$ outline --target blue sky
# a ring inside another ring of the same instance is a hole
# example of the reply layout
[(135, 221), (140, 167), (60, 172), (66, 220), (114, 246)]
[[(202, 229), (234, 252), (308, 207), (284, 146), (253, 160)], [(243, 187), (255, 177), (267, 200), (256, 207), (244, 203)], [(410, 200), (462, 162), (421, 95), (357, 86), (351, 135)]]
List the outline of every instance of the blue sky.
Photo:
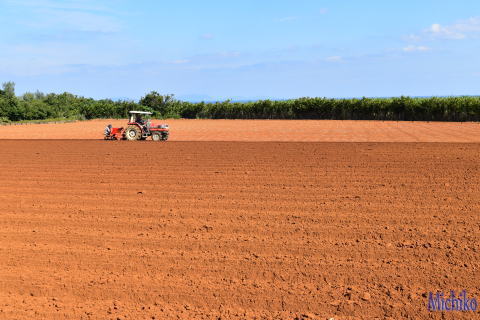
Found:
[(67, 91), (80, 95), (97, 98), (124, 98), (137, 99), (150, 90), (174, 94), (181, 99), (247, 99), (266, 98), (281, 99), (308, 96), (343, 97), (384, 96), (479, 95), (480, 89), (480, 0), (404, 0), (400, 1), (372, 0), (246, 0), (238, 1), (196, 0), (158, 1), (148, 0), (0, 0), (0, 81), (16, 81), (18, 94), (28, 91), (60, 92)]

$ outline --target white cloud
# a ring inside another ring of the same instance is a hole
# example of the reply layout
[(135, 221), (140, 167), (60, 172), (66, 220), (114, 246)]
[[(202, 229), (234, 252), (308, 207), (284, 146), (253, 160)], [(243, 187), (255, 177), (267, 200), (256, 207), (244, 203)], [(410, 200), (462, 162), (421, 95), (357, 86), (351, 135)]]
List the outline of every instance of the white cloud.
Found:
[(403, 48), (403, 51), (406, 52), (425, 52), (431, 50), (430, 48), (426, 46), (422, 46), (408, 45), (408, 46)]
[(455, 26), (443, 26), (439, 24), (432, 24), (425, 32), (435, 38), (455, 39), (457, 40), (466, 38), (466, 34), (459, 32)]
[(465, 20), (460, 20), (455, 23), (448, 25), (444, 25), (437, 23), (431, 25), (420, 33), (416, 34), (411, 34), (403, 37), (403, 39), (406, 43), (406, 46), (402, 50), (407, 53), (431, 51), (430, 47), (425, 45), (424, 42), (430, 43), (436, 40), (459, 40), (480, 38), (480, 17), (473, 17)]
[(342, 62), (343, 60), (341, 56), (329, 56), (331, 57), (327, 57), (325, 60), (329, 62)]
[(34, 18), (24, 22), (25, 24), (35, 28), (58, 28), (67, 29), (75, 31), (107, 33), (117, 32), (121, 30), (121, 24), (112, 13), (111, 9), (103, 7), (92, 1), (88, 0), (66, 0), (62, 1), (54, 0), (8, 0), (7, 4), (14, 6), (20, 6), (34, 13)]
[(97, 4), (98, 3), (87, 0), (62, 0), (64, 1), (56, 0), (6, 0), (8, 5), (16, 6), (20, 6), (32, 8), (49, 9), (74, 10), (97, 11), (108, 12), (112, 11), (108, 8)]
[(443, 25), (436, 23), (431, 25), (428, 29), (424, 30), (424, 34), (425, 34), (432, 38), (437, 39), (443, 39), (460, 40), (480, 35), (480, 17), (473, 17), (465, 20), (461, 20), (456, 23), (449, 25)]

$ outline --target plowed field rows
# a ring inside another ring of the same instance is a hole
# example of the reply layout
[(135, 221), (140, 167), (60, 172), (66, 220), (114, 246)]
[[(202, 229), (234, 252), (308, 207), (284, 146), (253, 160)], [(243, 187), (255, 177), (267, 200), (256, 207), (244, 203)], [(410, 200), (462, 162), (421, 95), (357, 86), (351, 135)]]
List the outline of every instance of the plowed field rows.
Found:
[[(370, 143), (300, 143), (198, 142), (140, 143), (89, 141), (0, 141), (2, 153), (0, 165), (0, 319), (215, 319), (292, 318), (343, 319), (426, 318), (440, 316), (427, 311), (427, 294), (431, 291), (467, 290), (470, 296), (480, 298), (479, 262), (480, 246), (480, 144)], [(444, 314), (447, 319), (472, 318), (473, 313)]]
[[(170, 141), (236, 141), (251, 142), (255, 141), (310, 142), (471, 142), (480, 143), (480, 123), (418, 122), (370, 121), (309, 120), (200, 120), (170, 119), (168, 120), (156, 120), (155, 123), (169, 123), (171, 130)], [(40, 124), (0, 126), (0, 138), (5, 139), (102, 139), (105, 126), (110, 123), (115, 127), (126, 127), (127, 120), (102, 119), (61, 124)]]

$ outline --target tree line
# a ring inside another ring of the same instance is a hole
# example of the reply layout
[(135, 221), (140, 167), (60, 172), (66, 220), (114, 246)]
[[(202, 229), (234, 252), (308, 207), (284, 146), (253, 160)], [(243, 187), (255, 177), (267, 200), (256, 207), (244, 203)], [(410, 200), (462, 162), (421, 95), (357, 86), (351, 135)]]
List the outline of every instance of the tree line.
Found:
[(204, 102), (194, 103), (177, 100), (173, 95), (162, 95), (155, 91), (148, 93), (138, 101), (116, 101), (109, 99), (96, 100), (75, 95), (67, 92), (60, 94), (51, 93), (47, 94), (38, 91), (34, 93), (26, 93), (21, 96), (16, 96), (14, 82), (5, 82), (0, 91), (0, 122), (7, 122), (29, 120), (64, 119), (126, 118), (129, 110), (139, 110), (150, 111), (158, 118), (179, 118), (230, 119), (327, 119), (350, 120), (383, 120), (406, 121), (480, 121), (480, 97), (474, 96), (413, 98), (409, 97), (333, 99), (325, 98), (303, 98), (277, 101), (265, 100), (246, 102), (233, 102), (229, 100), (220, 102)]

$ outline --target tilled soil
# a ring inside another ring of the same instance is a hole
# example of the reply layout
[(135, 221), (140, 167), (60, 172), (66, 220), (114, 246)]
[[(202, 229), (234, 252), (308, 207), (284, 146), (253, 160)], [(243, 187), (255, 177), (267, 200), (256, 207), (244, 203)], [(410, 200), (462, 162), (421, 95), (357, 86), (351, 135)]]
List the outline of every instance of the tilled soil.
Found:
[[(480, 143), (480, 123), (426, 122), (363, 121), (315, 120), (202, 120), (170, 119), (168, 120), (155, 120), (154, 123), (168, 123), (170, 127), (170, 141), (241, 141), (248, 142), (252, 141), (313, 142), (459, 142)], [(0, 126), (0, 139), (103, 139), (103, 131), (107, 124), (111, 124), (115, 127), (126, 127), (128, 120), (119, 120), (104, 119), (100, 120), (84, 121), (61, 124), (39, 124)]]
[(467, 290), (469, 297), (480, 298), (479, 260), (480, 248), (480, 144), (410, 143), (314, 143), (182, 142), (28, 141), (1, 141), (0, 186), (0, 319), (350, 319), (421, 318), (472, 319), (479, 314), (464, 312), (431, 313), (427, 311), (428, 293)]

